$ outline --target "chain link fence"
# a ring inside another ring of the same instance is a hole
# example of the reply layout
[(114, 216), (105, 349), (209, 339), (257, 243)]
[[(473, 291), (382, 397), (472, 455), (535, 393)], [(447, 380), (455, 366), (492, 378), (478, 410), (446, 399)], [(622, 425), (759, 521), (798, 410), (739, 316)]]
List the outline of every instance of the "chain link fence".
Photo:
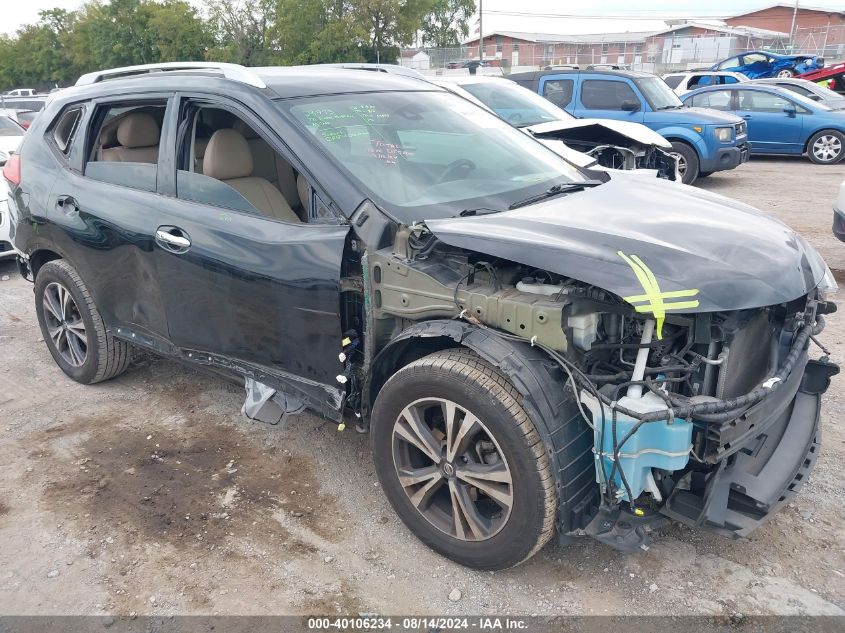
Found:
[[(556, 41), (529, 42), (498, 37), (495, 43), (486, 40), (484, 54), (485, 65), (477, 71), (484, 74), (506, 74), (555, 66), (577, 65), (582, 68), (595, 64), (613, 64), (657, 74), (694, 68), (708, 67), (717, 62), (751, 50), (764, 50), (783, 54), (805, 53), (823, 56), (828, 64), (845, 59), (845, 24), (831, 26), (796, 29), (794, 37), (780, 36), (762, 36), (752, 31), (746, 34), (709, 32), (692, 34), (677, 32), (655, 35), (629, 33), (594, 36), (562, 36)], [(449, 48), (425, 48), (403, 52), (401, 63), (427, 74), (465, 74), (467, 61), (479, 59), (478, 45)]]

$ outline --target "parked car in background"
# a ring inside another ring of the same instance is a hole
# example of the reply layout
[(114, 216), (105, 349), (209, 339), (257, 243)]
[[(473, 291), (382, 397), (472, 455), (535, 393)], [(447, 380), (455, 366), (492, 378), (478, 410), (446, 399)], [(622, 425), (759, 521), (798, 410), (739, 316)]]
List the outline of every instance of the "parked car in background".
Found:
[(18, 123), (25, 129), (28, 129), (31, 124), (38, 115), (40, 111), (17, 111), (16, 115)]
[(747, 160), (748, 152), (745, 125), (741, 119), (729, 114), (708, 110), (683, 108), (678, 96), (660, 78), (648, 73), (617, 70), (553, 70), (510, 74), (508, 78), (541, 95), (577, 117), (601, 118), (640, 123), (659, 133), (670, 142), (678, 160), (682, 181), (690, 185), (700, 176), (706, 176), (716, 171), (733, 169)]
[(30, 88), (20, 88), (18, 89), (12, 90), (5, 93), (5, 95), (12, 96), (32, 96), (37, 94), (37, 90)]
[(790, 77), (822, 68), (824, 64), (824, 59), (816, 55), (805, 54), (791, 55), (785, 55), (764, 51), (749, 51), (714, 64), (710, 70), (730, 71), (742, 73), (750, 79), (773, 77)]
[(834, 110), (841, 110), (845, 109), (845, 96), (826, 88), (823, 84), (828, 82), (823, 80), (819, 83), (799, 78), (766, 78), (753, 80), (755, 84), (770, 85), (786, 89), (823, 104)]
[[(204, 61), (90, 73), (50, 102), (2, 171), (16, 215), (15, 238), (21, 273), (34, 284), (34, 308), (46, 347), (61, 371), (82, 385), (103, 382), (127, 370), (135, 347), (221, 372), (245, 386), (244, 414), (272, 424), (307, 408), (344, 429), (347, 421), (368, 433), (379, 486), (408, 529), (438, 553), (476, 569), (503, 569), (526, 561), (558, 534), (564, 543), (584, 534), (629, 553), (647, 547), (650, 529), (668, 518), (733, 538), (747, 535), (790, 502), (811, 474), (820, 450), (820, 401), (838, 367), (808, 346), (823, 329), (831, 276), (822, 258), (800, 235), (762, 212), (716, 194), (624, 172), (583, 172), (494, 115), (436, 86), (405, 77), (333, 68), (250, 68)], [(350, 482), (334, 482), (337, 494), (356, 494)], [(313, 519), (333, 530), (332, 518), (315, 511)], [(778, 538), (770, 529), (755, 544)], [(268, 495), (287, 481), (269, 482)]]
[(694, 71), (663, 74), (662, 78), (671, 89), (679, 96), (699, 87), (714, 85), (728, 85), (748, 81), (748, 78), (744, 74), (725, 71)]
[(845, 179), (839, 187), (838, 195), (834, 202), (833, 208), (834, 212), (833, 225), (833, 233), (839, 240), (845, 242)]
[[(0, 187), (0, 260), (7, 259), (15, 256), (16, 252), (13, 246), (11, 234), (11, 229), (12, 223), (8, 211), (7, 203), (8, 187)], [(8, 156), (6, 152), (0, 151), (0, 167), (5, 166)]]
[(800, 78), (810, 81), (834, 91), (841, 95), (845, 95), (845, 62), (843, 62), (817, 70), (808, 72), (800, 76)]
[(8, 113), (4, 114), (0, 111), (0, 151), (7, 155), (11, 154), (12, 152), (16, 151), (25, 133), (25, 129), (16, 121), (18, 120)]
[(671, 144), (658, 134), (641, 124), (607, 119), (579, 119), (528, 89), (504, 78), (480, 76), (434, 77), (428, 80), (493, 112), (516, 127), (530, 134), (564, 157), (582, 167), (598, 166), (611, 169), (646, 170), (659, 177), (671, 180), (680, 179), (677, 170), (677, 159), (671, 155)]
[(831, 109), (825, 105), (783, 88), (751, 82), (728, 87), (715, 87), (699, 89), (683, 96), (684, 104), (696, 108), (706, 107), (729, 112), (743, 118), (748, 125), (748, 138), (752, 154), (778, 154), (807, 155), (812, 162), (819, 164), (837, 164), (845, 155), (845, 111)]

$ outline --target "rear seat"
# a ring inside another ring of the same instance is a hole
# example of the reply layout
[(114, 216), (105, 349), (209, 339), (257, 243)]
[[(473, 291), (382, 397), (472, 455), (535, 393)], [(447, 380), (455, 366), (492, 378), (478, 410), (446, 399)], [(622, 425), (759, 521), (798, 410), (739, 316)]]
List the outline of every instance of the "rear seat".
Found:
[(144, 112), (136, 112), (128, 115), (120, 122), (117, 128), (117, 140), (120, 145), (116, 147), (101, 149), (101, 161), (122, 162), (156, 163), (158, 159), (160, 132), (158, 124), (152, 115)]

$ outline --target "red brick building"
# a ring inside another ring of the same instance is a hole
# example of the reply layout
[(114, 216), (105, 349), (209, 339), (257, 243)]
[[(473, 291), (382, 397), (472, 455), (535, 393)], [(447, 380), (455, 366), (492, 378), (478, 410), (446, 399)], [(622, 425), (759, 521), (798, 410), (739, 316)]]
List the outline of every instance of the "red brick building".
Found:
[[(786, 33), (790, 32), (795, 7), (795, 3), (777, 3), (763, 9), (733, 16), (725, 19), (725, 23), (730, 26), (748, 26)], [(845, 27), (845, 8), (838, 10), (804, 7), (799, 4), (795, 23), (796, 29), (823, 28), (830, 26)]]

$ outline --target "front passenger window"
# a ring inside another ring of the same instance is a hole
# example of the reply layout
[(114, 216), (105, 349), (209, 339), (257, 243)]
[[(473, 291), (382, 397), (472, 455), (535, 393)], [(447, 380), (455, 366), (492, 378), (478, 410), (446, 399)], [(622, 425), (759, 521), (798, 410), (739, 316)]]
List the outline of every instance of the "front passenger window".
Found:
[(139, 105), (125, 105), (101, 106), (93, 116), (94, 126), (89, 137), (90, 148), (85, 169), (85, 177), (127, 187), (151, 191), (156, 191), (156, 184), (161, 128), (166, 108), (165, 100)]
[(613, 110), (622, 111), (624, 102), (633, 102), (639, 104), (639, 100), (636, 94), (626, 82), (611, 80), (587, 80), (583, 82), (581, 100), (585, 108), (599, 110)]

